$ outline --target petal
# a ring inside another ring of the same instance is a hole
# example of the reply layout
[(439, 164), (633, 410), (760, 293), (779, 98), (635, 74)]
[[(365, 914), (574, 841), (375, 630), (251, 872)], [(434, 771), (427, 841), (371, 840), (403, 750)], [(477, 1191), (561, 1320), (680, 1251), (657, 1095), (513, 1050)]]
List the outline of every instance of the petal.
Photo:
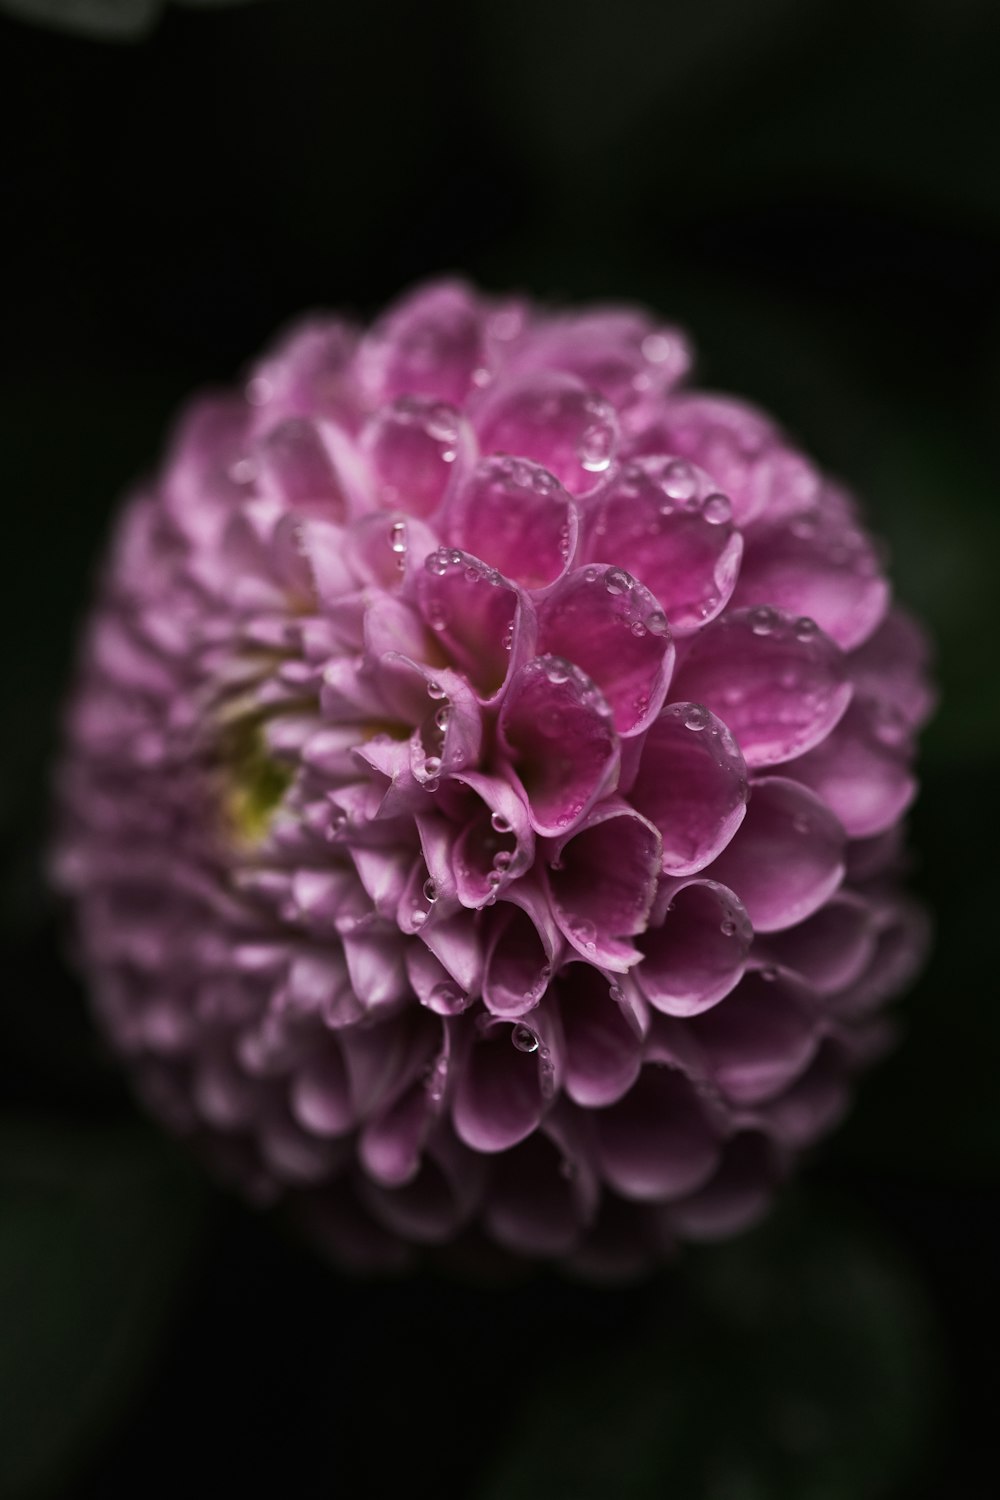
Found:
[(619, 442), (618, 416), (610, 402), (571, 374), (546, 369), (504, 379), (490, 390), (476, 414), (482, 452), (515, 455), (544, 466), (573, 496), (593, 490), (599, 475), (608, 469)]
[(844, 650), (853, 650), (871, 635), (884, 617), (889, 603), (889, 588), (869, 537), (839, 516), (818, 510), (792, 520), (759, 525), (748, 534), (745, 553), (733, 599), (734, 606), (774, 606), (792, 615), (810, 618)]
[(877, 630), (850, 658), (851, 674), (860, 696), (875, 700), (883, 710), (893, 711), (908, 730), (919, 729), (925, 722), (934, 708), (935, 694), (930, 684), (931, 646), (923, 630), (908, 612), (895, 605)]
[(845, 712), (852, 693), (845, 656), (816, 628), (805, 629), (796, 621), (764, 606), (748, 610), (732, 611), (700, 633), (692, 643), (675, 678), (675, 695), (701, 702), (723, 719), (736, 737), (748, 766), (774, 765), (801, 755), (823, 740)]
[(491, 922), (483, 984), (483, 1003), (492, 1014), (501, 1017), (520, 1017), (535, 1007), (546, 990), (552, 971), (555, 948), (550, 935), (541, 931), (526, 910), (509, 902), (504, 902), (496, 911)]
[(440, 548), (428, 555), (416, 579), (416, 598), (422, 615), (449, 659), (466, 675), (482, 703), (495, 700), (513, 667), (520, 664), (532, 650), (534, 641), (534, 616), (530, 602), (520, 589), (490, 566), (457, 549)]
[(357, 418), (357, 401), (350, 366), (358, 341), (357, 330), (342, 319), (333, 317), (312, 317), (295, 324), (252, 369), (246, 392), (255, 428), (272, 427), (287, 418), (318, 416), (334, 419), (353, 431)]
[(478, 1152), (491, 1153), (505, 1151), (532, 1133), (545, 1115), (561, 1081), (563, 1047), (557, 1017), (540, 1007), (533, 1013), (530, 1024), (494, 1019), (476, 1028), (456, 1088), (452, 1111), (453, 1124), (461, 1140)]
[(458, 898), (464, 906), (477, 909), (492, 903), (511, 881), (520, 878), (530, 867), (534, 858), (535, 840), (525, 804), (513, 787), (503, 778), (465, 771), (457, 777), (476, 794), (462, 829), (454, 843), (452, 867)]
[(238, 466), (246, 456), (248, 415), (244, 401), (230, 396), (214, 395), (199, 397), (183, 411), (173, 431), (164, 470), (163, 497), (165, 508), (193, 543), (200, 545), (214, 541), (247, 494)]
[(349, 1077), (341, 1049), (334, 1036), (328, 1036), (293, 1077), (289, 1102), (292, 1113), (299, 1125), (308, 1132), (322, 1137), (339, 1136), (349, 1131), (356, 1124), (357, 1114), (351, 1094)]
[(397, 511), (393, 513), (380, 512), (360, 518), (347, 531), (344, 543), (345, 558), (359, 584), (374, 584), (389, 591), (400, 588), (408, 574), (422, 566), (425, 557), (438, 545), (434, 533), (418, 518)]
[(556, 989), (565, 1038), (565, 1092), (575, 1103), (587, 1109), (602, 1108), (622, 1098), (638, 1078), (643, 1056), (642, 1038), (605, 976), (588, 964), (573, 962), (562, 971), (556, 983)]
[(732, 523), (730, 503), (706, 474), (683, 461), (658, 456), (629, 462), (616, 472), (585, 510), (581, 558), (586, 561), (612, 563), (631, 572), (657, 598), (675, 634), (686, 634), (698, 629), (725, 608), (735, 584), (743, 548), (742, 536)]
[(560, 1144), (541, 1129), (498, 1159), (491, 1181), (485, 1213), (486, 1229), (501, 1245), (515, 1253), (542, 1256), (563, 1255), (570, 1251), (584, 1229), (596, 1198), (590, 1172), (585, 1177), (577, 1162), (566, 1154)]
[(502, 705), (498, 726), (499, 742), (511, 758), (525, 793), (532, 827), (543, 835), (560, 835), (585, 816), (592, 804), (613, 784), (618, 769), (618, 742), (610, 721), (610, 708), (587, 676), (569, 662), (545, 655), (526, 664), (513, 678)]
[(809, 918), (795, 926), (773, 935), (760, 945), (759, 953), (765, 966), (775, 965), (795, 973), (821, 994), (831, 994), (853, 983), (869, 965), (876, 946), (876, 929), (870, 903), (844, 890), (837, 894)]
[(413, 1177), (398, 1187), (384, 1187), (366, 1180), (362, 1189), (365, 1200), (374, 1216), (391, 1231), (417, 1243), (435, 1244), (452, 1239), (475, 1210), (483, 1182), (483, 1165), (449, 1133), (439, 1132), (428, 1146)]
[(628, 307), (607, 307), (542, 319), (518, 343), (510, 364), (519, 371), (530, 369), (567, 370), (621, 408), (648, 394), (662, 392), (682, 379), (691, 365), (691, 346), (683, 333), (676, 328), (656, 326), (645, 311)]
[(894, 732), (887, 742), (884, 736), (884, 720), (870, 700), (856, 700), (830, 736), (791, 768), (795, 777), (813, 789), (836, 814), (852, 838), (869, 838), (885, 831), (900, 818), (914, 798), (918, 786), (907, 765), (907, 746), (896, 743)]
[(441, 281), (422, 286), (404, 296), (385, 313), (362, 339), (356, 362), (357, 377), (371, 404), (380, 405), (403, 395), (420, 394), (461, 406), (483, 361), (483, 307), (473, 290), (460, 281)]
[(637, 947), (627, 940), (645, 929), (656, 890), (662, 860), (661, 841), (654, 825), (622, 801), (607, 800), (594, 810), (570, 837), (562, 840), (551, 849), (547, 875), (555, 920), (570, 943), (591, 962), (616, 971), (623, 971), (641, 957)]
[(636, 734), (645, 729), (662, 708), (673, 667), (674, 651), (667, 621), (654, 596), (621, 568), (590, 566), (565, 575), (538, 606), (537, 650), (573, 661), (595, 681), (612, 708), (615, 727), (620, 735)]
[(730, 887), (740, 898), (756, 931), (768, 933), (790, 927), (811, 915), (832, 895), (843, 878), (845, 836), (841, 824), (820, 799), (797, 782), (775, 776), (756, 780), (741, 833), (715, 861), (709, 871), (712, 878)]
[(765, 978), (761, 972), (749, 972), (723, 1003), (688, 1022), (693, 1035), (706, 1054), (716, 1083), (729, 1098), (739, 1104), (751, 1105), (778, 1094), (805, 1070), (818, 1048), (821, 1037), (818, 1024), (807, 1005), (807, 991), (786, 977)]
[(768, 1207), (778, 1180), (778, 1169), (774, 1147), (764, 1135), (756, 1131), (742, 1131), (726, 1143), (720, 1165), (711, 1180), (698, 1192), (669, 1206), (669, 1223), (672, 1230), (690, 1241), (712, 1241), (727, 1238), (746, 1229), (759, 1220)]
[(546, 587), (564, 572), (576, 545), (578, 522), (577, 509), (564, 488), (548, 470), (523, 458), (487, 457), (478, 464), (467, 481), (456, 489), (445, 518), (445, 531), (450, 542), (488, 563), (508, 578), (530, 588)]
[(710, 1177), (719, 1160), (720, 1145), (704, 1113), (692, 1083), (676, 1069), (653, 1065), (644, 1067), (635, 1085), (619, 1102), (594, 1114), (598, 1152), (605, 1177), (614, 1189), (628, 1199), (643, 1201), (663, 1201), (692, 1192)]
[(448, 484), (474, 464), (478, 446), (470, 424), (455, 407), (426, 396), (402, 396), (373, 415), (361, 433), (360, 446), (371, 466), (376, 504), (387, 509), (398, 509), (407, 514), (425, 518), (433, 516), (442, 503)]
[(343, 523), (348, 515), (368, 508), (366, 479), (360, 460), (349, 439), (330, 424), (322, 424), (307, 418), (288, 418), (262, 435), (255, 444), (251, 462), (256, 464), (260, 493), (302, 514), (337, 523)]
[(688, 880), (671, 889), (669, 906), (661, 924), (650, 928), (639, 941), (644, 958), (635, 976), (643, 994), (656, 1009), (674, 1016), (693, 1016), (709, 1008), (728, 995), (742, 977), (753, 933), (746, 911), (732, 891), (712, 880)]
[(849, 1075), (840, 1048), (826, 1039), (807, 1069), (783, 1092), (760, 1109), (758, 1113), (763, 1125), (781, 1145), (796, 1150), (802, 1150), (830, 1131), (843, 1115), (849, 1101)]
[(725, 848), (744, 819), (748, 794), (746, 767), (737, 746), (723, 723), (699, 704), (674, 703), (659, 716), (646, 735), (638, 771), (629, 793), (629, 801), (657, 827), (663, 840), (662, 869), (672, 875), (689, 875), (702, 869)]

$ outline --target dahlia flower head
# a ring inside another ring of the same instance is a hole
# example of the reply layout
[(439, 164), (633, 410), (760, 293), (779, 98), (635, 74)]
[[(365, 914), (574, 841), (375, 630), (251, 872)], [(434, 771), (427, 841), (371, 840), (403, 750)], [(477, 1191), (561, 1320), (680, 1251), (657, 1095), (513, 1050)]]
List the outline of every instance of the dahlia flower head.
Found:
[(923, 920), (896, 886), (914, 735), (930, 708), (924, 637), (891, 599), (881, 557), (852, 499), (755, 407), (690, 385), (691, 348), (684, 334), (629, 306), (555, 311), (444, 280), (409, 293), (366, 330), (323, 314), (296, 325), (253, 367), (242, 390), (198, 398), (181, 419), (160, 472), (124, 508), (84, 646), (60, 776), (56, 879), (75, 901), (78, 944), (99, 1019), (148, 1108), (258, 1202), (282, 1199), (342, 1262), (367, 1269), (405, 1264), (416, 1247), (486, 1245), (597, 1275), (628, 1274), (687, 1240), (728, 1235), (756, 1218), (795, 1157), (842, 1114), (855, 1073), (886, 1044), (884, 1006), (920, 961)]

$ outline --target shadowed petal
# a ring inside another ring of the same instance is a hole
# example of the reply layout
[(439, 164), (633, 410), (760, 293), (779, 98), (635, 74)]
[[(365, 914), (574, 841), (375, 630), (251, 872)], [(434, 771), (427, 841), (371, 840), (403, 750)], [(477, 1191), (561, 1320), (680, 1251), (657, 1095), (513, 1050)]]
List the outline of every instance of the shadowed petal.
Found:
[(503, 456), (484, 458), (452, 497), (444, 525), (449, 542), (482, 560), (525, 587), (538, 588), (550, 584), (564, 572), (575, 550), (578, 526), (577, 509), (564, 488), (548, 470), (526, 459)]
[(718, 1086), (733, 1102), (749, 1105), (775, 1096), (801, 1074), (813, 1057), (822, 1038), (816, 1018), (808, 1007), (806, 990), (786, 977), (765, 978), (760, 972), (748, 973), (723, 1003), (688, 1022), (696, 1041), (703, 1048)]
[(754, 933), (744, 908), (734, 893), (713, 880), (688, 880), (671, 888), (669, 905), (661, 924), (651, 927), (638, 942), (644, 956), (636, 977), (643, 994), (658, 1011), (677, 1016), (693, 1016), (716, 1004), (733, 989), (742, 976)]
[(565, 1091), (575, 1103), (586, 1108), (602, 1108), (622, 1098), (636, 1081), (642, 1064), (643, 1050), (641, 1034), (607, 977), (589, 965), (574, 962), (563, 970), (555, 984), (565, 1038)]
[(827, 739), (790, 768), (795, 777), (813, 789), (836, 814), (852, 838), (869, 838), (890, 828), (902, 815), (916, 794), (916, 782), (908, 767), (909, 742), (899, 743), (894, 723), (888, 730), (877, 706), (866, 700), (856, 700)]
[(552, 847), (547, 873), (553, 912), (565, 937), (586, 959), (605, 968), (622, 972), (639, 959), (639, 950), (628, 939), (644, 931), (656, 891), (661, 864), (661, 841), (655, 826), (626, 804), (609, 798), (594, 810), (573, 834)]
[(563, 1045), (557, 1016), (539, 1006), (527, 1022), (494, 1019), (471, 1034), (466, 1061), (456, 1087), (452, 1116), (458, 1136), (473, 1149), (485, 1153), (503, 1152), (524, 1139), (536, 1129), (549, 1108), (562, 1079)]
[(450, 660), (466, 675), (482, 702), (494, 701), (513, 667), (520, 665), (534, 646), (534, 613), (530, 602), (520, 589), (487, 564), (457, 549), (441, 548), (430, 553), (416, 579), (416, 594), (420, 612)]
[(745, 816), (748, 791), (746, 767), (741, 754), (726, 726), (700, 704), (674, 703), (664, 710), (647, 733), (636, 778), (629, 791), (629, 801), (657, 827), (663, 840), (662, 867), (665, 873), (678, 876), (695, 873), (709, 864), (732, 839)]
[(719, 1161), (720, 1144), (706, 1118), (693, 1085), (676, 1069), (648, 1064), (624, 1099), (594, 1115), (599, 1157), (607, 1180), (623, 1197), (641, 1201), (663, 1201), (692, 1192), (709, 1178)]

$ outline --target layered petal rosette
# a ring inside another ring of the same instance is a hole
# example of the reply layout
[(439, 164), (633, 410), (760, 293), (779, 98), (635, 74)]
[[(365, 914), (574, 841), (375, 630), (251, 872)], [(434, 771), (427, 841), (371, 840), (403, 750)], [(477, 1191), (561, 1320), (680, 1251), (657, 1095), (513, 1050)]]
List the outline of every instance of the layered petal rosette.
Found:
[(882, 1008), (920, 961), (923, 920), (894, 884), (915, 734), (931, 706), (922, 633), (891, 601), (881, 559), (852, 501), (752, 407), (690, 386), (688, 340), (631, 307), (555, 313), (444, 281), (412, 292), (366, 331), (327, 316), (294, 326), (253, 368), (242, 391), (198, 399), (181, 419), (160, 472), (124, 509), (83, 651), (61, 773), (57, 879), (75, 900), (79, 946), (99, 1019), (149, 1108), (259, 1201), (285, 1200), (344, 1263), (397, 1266), (414, 1248), (485, 1239), (518, 1256), (558, 1258), (594, 1275), (626, 1272), (689, 1240), (729, 1234), (756, 1217), (795, 1156), (841, 1115), (856, 1072), (886, 1041)]

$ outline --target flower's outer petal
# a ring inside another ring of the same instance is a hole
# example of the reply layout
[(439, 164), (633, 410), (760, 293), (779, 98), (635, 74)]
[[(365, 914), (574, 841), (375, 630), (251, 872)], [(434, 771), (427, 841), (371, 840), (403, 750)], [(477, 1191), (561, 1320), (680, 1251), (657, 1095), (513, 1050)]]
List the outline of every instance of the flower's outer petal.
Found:
[(512, 580), (529, 588), (545, 587), (563, 574), (575, 550), (578, 531), (577, 507), (556, 477), (537, 463), (519, 457), (493, 456), (484, 458), (452, 496), (443, 523), (447, 540), (455, 547), (472, 554)]
[(590, 679), (570, 662), (544, 655), (529, 662), (514, 676), (502, 705), (498, 726), (499, 741), (512, 762), (524, 790), (532, 826), (541, 835), (560, 836), (579, 823), (600, 796), (613, 786), (619, 761), (618, 740), (611, 723), (610, 708)]
[(615, 565), (628, 570), (657, 598), (675, 635), (685, 635), (697, 630), (723, 610), (733, 592), (743, 548), (742, 534), (733, 525), (729, 500), (717, 490), (709, 476), (684, 461), (662, 456), (633, 460), (614, 472), (600, 492), (588, 502), (583, 519), (581, 560)]
[(457, 1084), (452, 1107), (452, 1119), (459, 1138), (476, 1151), (490, 1154), (507, 1150), (530, 1135), (544, 1118), (561, 1084), (564, 1048), (557, 1014), (540, 1006), (527, 1022), (492, 1018), (470, 1031), (467, 1056)]
[(533, 461), (555, 476), (571, 495), (579, 496), (592, 490), (613, 459), (619, 443), (619, 424), (615, 409), (608, 400), (569, 373), (548, 370), (504, 378), (488, 391), (476, 416), (483, 453), (508, 454)]
[(730, 1101), (747, 1106), (774, 1097), (801, 1075), (815, 1054), (822, 1036), (816, 1017), (810, 1008), (807, 989), (787, 976), (765, 977), (764, 972), (749, 972), (724, 1002), (687, 1023), (709, 1061), (714, 1080)]
[(759, 1220), (770, 1203), (779, 1175), (775, 1149), (767, 1136), (758, 1131), (746, 1130), (739, 1133), (726, 1142), (719, 1167), (709, 1182), (695, 1193), (670, 1205), (667, 1214), (670, 1230), (688, 1240), (709, 1242), (730, 1237), (748, 1228)]
[(746, 765), (735, 742), (725, 725), (699, 703), (673, 703), (664, 710), (647, 733), (638, 770), (629, 792), (629, 801), (657, 827), (663, 840), (663, 871), (674, 876), (690, 875), (704, 869), (728, 845), (745, 817), (748, 792)]
[(470, 424), (458, 409), (433, 397), (404, 395), (372, 415), (362, 432), (359, 444), (371, 467), (375, 501), (380, 507), (428, 519), (436, 514), (455, 475), (465, 473), (473, 466), (477, 453), (476, 437)]
[(333, 420), (352, 431), (357, 423), (358, 405), (351, 375), (351, 364), (358, 342), (358, 330), (341, 318), (315, 315), (292, 326), (252, 368), (245, 388), (255, 432), (290, 418), (319, 417)]
[(643, 1038), (625, 1004), (622, 991), (591, 965), (574, 963), (563, 971), (555, 986), (558, 998), (565, 1039), (565, 1090), (570, 1099), (583, 1108), (602, 1108), (622, 1098), (638, 1078), (643, 1056)]
[(662, 857), (662, 846), (657, 827), (627, 804), (610, 797), (593, 810), (569, 837), (558, 841), (551, 849), (547, 873), (553, 913), (562, 932), (580, 955), (603, 968), (622, 973), (642, 956), (630, 938), (644, 931), (656, 892)]
[(811, 915), (834, 893), (843, 878), (845, 836), (842, 826), (820, 798), (797, 782), (781, 777), (766, 777), (754, 782), (746, 819), (739, 835), (709, 867), (708, 875), (732, 889), (741, 900), (756, 931), (768, 934), (789, 927)]
[(821, 509), (789, 521), (762, 523), (748, 532), (743, 560), (733, 598), (735, 607), (765, 606), (781, 609), (789, 614), (814, 620), (843, 650), (851, 651), (871, 636), (887, 613), (890, 592), (871, 541), (858, 529)]
[(491, 904), (511, 882), (523, 876), (531, 866), (535, 849), (535, 838), (525, 803), (508, 781), (500, 777), (468, 771), (457, 773), (456, 778), (474, 792), (461, 832), (456, 837), (452, 853), (452, 871), (458, 898), (464, 906), (475, 909)]
[(875, 919), (877, 934), (875, 948), (867, 966), (860, 976), (831, 1000), (831, 1008), (839, 1015), (852, 1019), (870, 1016), (888, 999), (905, 991), (926, 960), (931, 934), (928, 916), (919, 905), (899, 895), (877, 906)]
[(935, 698), (930, 682), (931, 648), (925, 633), (913, 617), (898, 605), (893, 606), (876, 632), (850, 656), (851, 673), (859, 695), (879, 704), (884, 720), (890, 720), (893, 713), (910, 731), (921, 728), (933, 710)]
[(250, 461), (256, 467), (257, 483), (260, 493), (302, 516), (309, 516), (341, 524), (351, 515), (362, 514), (370, 508), (367, 477), (361, 459), (349, 438), (330, 424), (295, 416), (262, 433), (255, 443)]
[(485, 1175), (483, 1163), (449, 1132), (439, 1131), (432, 1137), (422, 1155), (417, 1172), (400, 1186), (389, 1187), (365, 1180), (360, 1187), (365, 1201), (376, 1219), (393, 1232), (419, 1244), (436, 1244), (452, 1239), (474, 1212), (482, 1190)]
[(587, 388), (597, 391), (620, 409), (653, 393), (658, 394), (677, 384), (690, 369), (692, 357), (689, 341), (679, 329), (657, 326), (643, 310), (624, 307), (594, 308), (586, 312), (565, 314), (543, 320), (517, 342), (510, 365), (517, 370), (567, 370), (581, 380)]
[(419, 518), (396, 512), (379, 512), (362, 518), (351, 526), (345, 539), (344, 556), (360, 585), (372, 585), (390, 592), (401, 588), (409, 574), (421, 567), (425, 558), (438, 544), (434, 532)]
[(869, 838), (886, 831), (901, 818), (916, 793), (916, 782), (908, 766), (909, 740), (899, 741), (899, 721), (894, 718), (888, 726), (877, 705), (868, 700), (856, 700), (828, 738), (789, 768), (793, 775), (816, 792), (838, 816), (851, 838)]
[(756, 1113), (765, 1129), (786, 1149), (802, 1150), (829, 1132), (846, 1110), (850, 1095), (849, 1076), (842, 1050), (830, 1039), (824, 1039), (811, 1063), (793, 1083), (776, 1097), (757, 1107)]
[(820, 994), (833, 994), (854, 983), (870, 964), (877, 942), (877, 926), (870, 905), (860, 896), (844, 889), (832, 897), (810, 917), (792, 927), (763, 939), (755, 950), (764, 967), (776, 966), (798, 975)]
[(429, 553), (415, 581), (416, 597), (421, 614), (449, 659), (465, 673), (483, 704), (495, 701), (511, 672), (532, 654), (535, 637), (534, 609), (524, 592), (487, 564), (460, 549), (441, 548)]
[(694, 1086), (679, 1070), (654, 1064), (644, 1066), (634, 1086), (616, 1103), (595, 1113), (594, 1120), (599, 1160), (610, 1185), (626, 1199), (661, 1202), (690, 1193), (710, 1179), (720, 1158), (720, 1143), (705, 1114)]
[(485, 1218), (487, 1230), (502, 1245), (515, 1253), (549, 1257), (569, 1254), (593, 1217), (597, 1204), (599, 1187), (593, 1164), (576, 1122), (553, 1112), (533, 1136), (495, 1160)]
[(569, 572), (552, 588), (538, 606), (537, 651), (573, 661), (593, 679), (611, 706), (616, 730), (622, 737), (644, 731), (663, 707), (674, 662), (674, 648), (667, 621), (655, 597), (620, 568), (590, 566)]
[(503, 1017), (521, 1016), (536, 1006), (545, 992), (562, 946), (562, 940), (543, 894), (531, 879), (519, 881), (496, 907), (489, 926), (483, 986), (483, 1003), (492, 1014)]
[(690, 878), (669, 884), (669, 905), (661, 923), (653, 926), (638, 940), (643, 956), (636, 978), (644, 995), (656, 1009), (673, 1016), (693, 1016), (713, 1006), (729, 994), (742, 977), (754, 932), (744, 907), (732, 891), (714, 881)]
[(244, 401), (228, 395), (215, 394), (198, 397), (187, 406), (176, 423), (170, 443), (161, 491), (165, 510), (194, 544), (204, 546), (216, 541), (229, 518), (247, 496), (239, 466), (247, 453), (247, 411)]
[(747, 764), (754, 768), (778, 764), (801, 755), (823, 740), (845, 712), (852, 693), (846, 658), (824, 634), (764, 606), (748, 610), (731, 611), (700, 633), (692, 643), (672, 684), (675, 696), (701, 702), (723, 719), (738, 741)]
[(419, 395), (460, 406), (468, 394), (484, 358), (483, 333), (484, 309), (472, 289), (460, 281), (432, 283), (415, 289), (386, 311), (361, 341), (355, 366), (362, 390), (371, 406), (378, 406), (402, 396)]

